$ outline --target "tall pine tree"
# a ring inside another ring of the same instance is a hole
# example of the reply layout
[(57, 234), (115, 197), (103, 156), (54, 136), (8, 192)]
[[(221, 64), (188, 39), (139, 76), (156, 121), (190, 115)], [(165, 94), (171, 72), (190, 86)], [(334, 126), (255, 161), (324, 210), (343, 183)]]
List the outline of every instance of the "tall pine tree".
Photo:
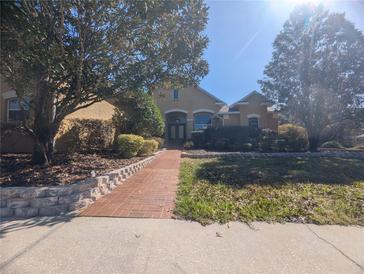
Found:
[(317, 150), (322, 131), (327, 127), (335, 125), (341, 125), (347, 121), (362, 120), (361, 116), (357, 115), (363, 104), (363, 90), (364, 82), (363, 67), (364, 45), (362, 32), (356, 29), (353, 24), (346, 19), (344, 14), (332, 13), (324, 10), (323, 6), (303, 5), (296, 8), (285, 23), (283, 28), (274, 41), (274, 49), (271, 62), (265, 67), (264, 79), (259, 82), (264, 93), (275, 102), (277, 107), (293, 122), (304, 126), (308, 132), (311, 151)]

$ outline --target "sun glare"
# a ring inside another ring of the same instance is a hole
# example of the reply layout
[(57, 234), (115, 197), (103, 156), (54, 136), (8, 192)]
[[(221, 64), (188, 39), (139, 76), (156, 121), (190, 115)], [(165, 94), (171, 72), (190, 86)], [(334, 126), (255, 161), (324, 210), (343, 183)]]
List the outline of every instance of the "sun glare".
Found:
[(324, 0), (284, 0), (281, 2), (286, 2), (292, 4), (313, 4), (317, 5), (328, 1)]

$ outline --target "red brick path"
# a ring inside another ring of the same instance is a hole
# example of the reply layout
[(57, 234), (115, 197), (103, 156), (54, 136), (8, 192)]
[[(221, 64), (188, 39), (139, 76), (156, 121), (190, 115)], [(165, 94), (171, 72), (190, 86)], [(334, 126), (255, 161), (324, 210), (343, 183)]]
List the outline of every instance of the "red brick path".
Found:
[(127, 217), (160, 218), (170, 218), (173, 216), (174, 200), (176, 196), (181, 152), (177, 150), (166, 150), (156, 156), (154, 160), (139, 172), (129, 178), (121, 185), (116, 188), (110, 193), (101, 198), (81, 213), (80, 216)]

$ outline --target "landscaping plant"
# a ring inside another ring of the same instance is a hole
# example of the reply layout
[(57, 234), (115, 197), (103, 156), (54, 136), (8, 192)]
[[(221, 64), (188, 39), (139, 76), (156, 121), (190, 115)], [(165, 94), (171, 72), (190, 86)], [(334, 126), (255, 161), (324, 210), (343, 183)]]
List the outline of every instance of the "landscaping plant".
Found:
[(138, 155), (145, 156), (151, 155), (152, 154), (157, 151), (159, 145), (157, 141), (153, 140), (144, 140), (143, 144), (140, 150), (139, 151)]
[(116, 103), (117, 107), (113, 116), (113, 122), (118, 132), (122, 133), (135, 134), (147, 137), (158, 136), (162, 136), (164, 129), (164, 122), (159, 109), (150, 95), (142, 91), (136, 91), (134, 92), (127, 92), (117, 96), (118, 101)]
[(117, 149), (121, 156), (125, 158), (129, 158), (137, 156), (141, 149), (144, 143), (144, 141), (143, 137), (137, 135), (129, 134), (122, 134), (117, 137)]

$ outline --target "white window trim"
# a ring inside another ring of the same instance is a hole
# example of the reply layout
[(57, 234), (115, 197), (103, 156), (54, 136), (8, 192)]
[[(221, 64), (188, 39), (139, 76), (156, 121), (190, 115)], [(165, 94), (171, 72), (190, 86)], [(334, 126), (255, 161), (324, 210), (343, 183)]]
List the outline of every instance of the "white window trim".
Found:
[(7, 122), (10, 123), (16, 123), (20, 121), (16, 120), (11, 120), (9, 119), (10, 105), (10, 101), (15, 99), (19, 100), (18, 97), (12, 97), (5, 99), (8, 101), (6, 101), (7, 117)]
[(251, 114), (247, 115), (247, 121), (249, 126), (249, 119), (252, 118), (257, 118), (258, 126), (258, 128), (261, 128), (260, 115), (256, 114)]
[(15, 98), (17, 97), (16, 92), (14, 90), (10, 90), (8, 91), (3, 93), (2, 96), (4, 100)]
[(165, 111), (164, 114), (168, 114), (174, 112), (182, 112), (186, 114), (188, 113), (188, 111), (181, 109), (172, 109)]
[[(175, 101), (179, 101), (181, 96), (180, 91), (179, 89), (172, 89), (170, 94), (172, 101), (177, 102)], [(175, 91), (177, 91), (177, 98), (175, 98)]]
[(248, 117), (246, 118), (260, 118), (260, 115), (256, 114), (250, 114), (246, 116)]
[(215, 113), (215, 111), (208, 109), (199, 109), (195, 110), (192, 112), (193, 114), (202, 113), (213, 113), (211, 114)]

